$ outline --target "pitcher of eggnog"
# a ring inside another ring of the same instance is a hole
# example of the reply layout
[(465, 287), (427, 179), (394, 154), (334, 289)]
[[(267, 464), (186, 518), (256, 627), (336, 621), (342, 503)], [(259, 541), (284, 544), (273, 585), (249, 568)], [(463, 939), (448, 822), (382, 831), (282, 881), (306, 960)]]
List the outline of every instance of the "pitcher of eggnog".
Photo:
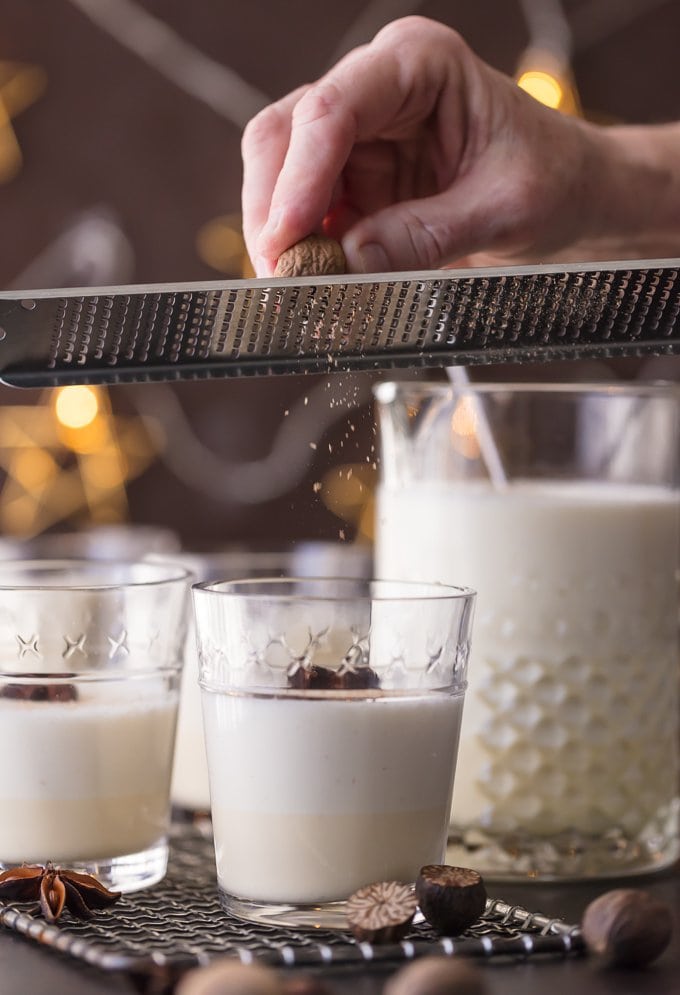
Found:
[(679, 855), (678, 550), (678, 401), (675, 389), (664, 385), (471, 385), (382, 383), (376, 390), (382, 452), (376, 528), (377, 577), (467, 585), (478, 592), (472, 659), (452, 806), (448, 860), (499, 878), (563, 879), (643, 873), (672, 864)]

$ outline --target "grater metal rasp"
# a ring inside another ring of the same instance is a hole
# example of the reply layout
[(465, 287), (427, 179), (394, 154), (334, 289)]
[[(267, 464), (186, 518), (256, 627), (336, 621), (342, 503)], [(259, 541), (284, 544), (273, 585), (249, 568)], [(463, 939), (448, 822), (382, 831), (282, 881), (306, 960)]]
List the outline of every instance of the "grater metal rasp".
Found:
[(79, 383), (109, 383), (233, 376), (531, 361), (578, 357), (680, 353), (680, 259), (636, 262), (328, 277), (46, 291), (0, 294), (0, 379), (11, 386), (37, 387)]

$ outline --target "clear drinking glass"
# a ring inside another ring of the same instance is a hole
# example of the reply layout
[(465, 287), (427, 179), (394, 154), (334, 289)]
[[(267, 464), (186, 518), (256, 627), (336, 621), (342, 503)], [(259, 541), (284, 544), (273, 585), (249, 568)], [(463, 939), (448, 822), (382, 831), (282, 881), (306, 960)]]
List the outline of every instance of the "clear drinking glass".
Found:
[[(670, 865), (678, 855), (678, 496), (677, 485), (678, 407), (675, 389), (650, 385), (477, 385), (465, 392), (444, 384), (384, 383), (376, 390), (382, 438), (382, 479), (377, 496), (377, 571), (423, 581), (461, 581), (479, 592), (472, 665), (452, 812), (450, 862), (468, 863), (497, 878), (549, 879), (639, 873)], [(489, 475), (494, 446), (505, 474)]]
[(166, 871), (170, 780), (189, 574), (184, 568), (167, 564), (43, 560), (0, 563), (0, 801), (4, 813), (0, 823), (0, 869), (26, 862), (52, 862), (94, 874), (115, 890), (132, 891), (159, 881)]
[(226, 909), (240, 916), (262, 922), (314, 926), (344, 925), (344, 900), (359, 887), (380, 880), (413, 881), (421, 866), (443, 858), (466, 677), (474, 594), (468, 590), (437, 585), (351, 579), (298, 578), (206, 583), (193, 587), (219, 889)]
[(105, 525), (94, 525), (70, 532), (46, 532), (30, 537), (0, 536), (0, 560), (38, 559), (76, 559), (118, 561), (136, 561), (152, 554), (169, 558), (180, 549), (179, 537), (172, 530), (156, 526), (133, 523), (120, 523)]
[[(184, 553), (174, 558), (190, 569), (196, 581), (232, 580), (244, 577), (255, 578), (293, 576), (332, 576), (340, 573), (344, 576), (370, 576), (370, 553), (367, 547), (351, 544), (316, 542), (303, 542), (285, 551), (248, 550), (244, 548), (221, 550), (210, 553)], [(171, 789), (171, 798), (179, 816), (191, 819), (206, 816), (210, 808), (210, 797), (198, 671), (195, 631), (190, 614), (185, 647)]]

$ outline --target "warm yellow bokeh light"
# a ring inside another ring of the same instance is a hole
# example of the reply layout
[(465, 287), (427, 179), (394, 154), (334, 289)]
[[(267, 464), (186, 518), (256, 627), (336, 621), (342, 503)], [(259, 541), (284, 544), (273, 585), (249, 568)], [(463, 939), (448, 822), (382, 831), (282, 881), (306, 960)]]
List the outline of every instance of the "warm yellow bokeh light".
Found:
[(60, 522), (81, 523), (124, 521), (128, 516), (126, 484), (144, 471), (158, 451), (158, 426), (139, 419), (113, 415), (106, 388), (77, 385), (59, 390), (49, 389), (42, 393), (37, 403), (0, 406), (0, 531), (11, 535), (34, 536)]
[(92, 387), (86, 386), (75, 385), (59, 388), (55, 403), (55, 411), (57, 419), (64, 427), (72, 429), (81, 429), (93, 422), (99, 412), (99, 402), (96, 391)]
[(110, 439), (110, 426), (104, 417), (98, 416), (87, 425), (77, 428), (67, 428), (60, 423), (57, 427), (57, 435), (62, 444), (75, 453), (86, 455), (99, 452)]
[(451, 442), (455, 450), (468, 459), (473, 460), (478, 458), (480, 454), (479, 445), (477, 437), (477, 418), (473, 401), (467, 397), (462, 397), (457, 404), (451, 420)]
[(563, 87), (559, 80), (550, 73), (540, 70), (531, 70), (522, 73), (516, 84), (539, 102), (553, 109), (558, 109), (563, 101), (564, 93)]
[(471, 399), (467, 397), (462, 397), (457, 403), (452, 418), (451, 428), (453, 433), (463, 436), (476, 436), (476, 424), (477, 420), (474, 405)]
[(15, 480), (24, 487), (28, 492), (45, 485), (57, 473), (57, 467), (52, 457), (46, 452), (38, 448), (31, 448), (19, 452), (15, 458), (13, 467)]
[(126, 469), (120, 455), (115, 447), (107, 447), (98, 454), (92, 456), (82, 468), (81, 472), (87, 484), (92, 487), (105, 490), (121, 486), (124, 482)]
[(254, 272), (247, 253), (242, 233), (242, 220), (240, 214), (229, 214), (216, 217), (205, 223), (199, 230), (196, 237), (196, 248), (201, 259), (214, 269), (231, 276), (253, 277)]

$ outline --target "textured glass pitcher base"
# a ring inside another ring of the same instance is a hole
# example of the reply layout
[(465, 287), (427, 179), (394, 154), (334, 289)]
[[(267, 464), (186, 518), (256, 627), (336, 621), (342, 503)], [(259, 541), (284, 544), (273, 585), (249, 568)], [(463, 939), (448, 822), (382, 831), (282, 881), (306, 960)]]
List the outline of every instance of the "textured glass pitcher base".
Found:
[(346, 902), (342, 901), (313, 904), (292, 904), (257, 902), (229, 895), (220, 888), (219, 893), (221, 905), (226, 912), (248, 921), (265, 925), (299, 928), (347, 929)]
[(500, 881), (562, 881), (642, 875), (662, 870), (672, 865), (680, 855), (680, 836), (678, 830), (680, 803), (677, 799), (658, 818), (650, 822), (638, 836), (630, 837), (617, 828), (597, 837), (583, 835), (572, 831), (543, 837), (515, 833), (501, 834), (487, 833), (477, 828), (451, 829), (446, 855), (447, 863), (460, 866), (472, 866), (489, 879)]

